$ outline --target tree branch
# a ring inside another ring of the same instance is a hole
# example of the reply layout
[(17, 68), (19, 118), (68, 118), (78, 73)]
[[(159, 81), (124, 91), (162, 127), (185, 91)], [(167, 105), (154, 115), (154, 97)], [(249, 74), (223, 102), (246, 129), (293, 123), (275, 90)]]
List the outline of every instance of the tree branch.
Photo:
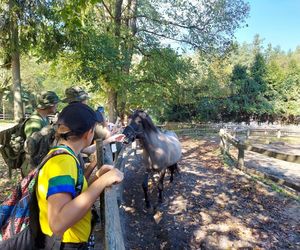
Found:
[(169, 36), (162, 34), (161, 34), (154, 32), (144, 29), (139, 29), (138, 32), (143, 32), (151, 34), (155, 36), (156, 36), (172, 40), (177, 42), (184, 43), (188, 44), (194, 47), (195, 48), (200, 48), (200, 45), (197, 44), (185, 39), (179, 39)]
[(104, 7), (109, 14), (112, 19), (114, 19), (114, 16), (113, 15), (106, 4), (105, 4), (104, 0), (101, 1)]
[[(151, 20), (151, 21), (159, 23), (159, 24), (166, 23), (166, 24), (178, 27), (185, 29), (195, 29), (201, 32), (205, 31), (204, 30), (204, 28), (199, 28), (198, 26), (194, 25), (185, 25), (173, 22), (172, 21), (162, 20), (155, 19), (151, 17), (149, 17), (145, 15), (139, 15), (135, 17), (138, 18), (145, 18)], [(203, 26), (205, 27), (209, 21), (208, 19), (204, 24)]]

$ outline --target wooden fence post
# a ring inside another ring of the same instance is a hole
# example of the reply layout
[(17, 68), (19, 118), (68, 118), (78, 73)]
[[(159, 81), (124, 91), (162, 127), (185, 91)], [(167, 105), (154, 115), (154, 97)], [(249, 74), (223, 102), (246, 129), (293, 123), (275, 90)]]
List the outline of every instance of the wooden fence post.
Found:
[(117, 187), (114, 186), (106, 188), (104, 193), (106, 202), (105, 203), (105, 211), (108, 211), (105, 215), (105, 249), (109, 250), (113, 249), (120, 250), (125, 250), (124, 239), (123, 240), (122, 228), (120, 222), (119, 210), (117, 201), (116, 188)]
[(240, 145), (238, 147), (238, 166), (239, 168), (243, 168), (244, 166), (244, 147)]
[[(100, 213), (101, 227), (104, 232), (103, 244), (105, 249), (109, 250), (114, 249), (121, 250), (125, 250), (124, 240), (123, 238), (122, 229), (119, 212), (118, 192), (119, 192), (117, 185), (113, 185), (104, 189), (100, 196)], [(100, 139), (96, 139), (97, 165), (100, 169), (104, 162), (103, 141)], [(124, 151), (124, 147), (122, 147), (120, 152), (122, 155), (121, 159), (116, 158), (114, 163), (115, 167), (121, 167), (122, 169), (122, 164), (124, 164), (124, 157), (123, 153)], [(106, 154), (112, 151), (105, 151)]]
[[(103, 140), (101, 139), (97, 139), (96, 142), (96, 148), (97, 164), (97, 168), (99, 169), (102, 167), (103, 163), (104, 156), (103, 155)], [(101, 227), (104, 228), (105, 212), (105, 206), (104, 193), (103, 191), (100, 195), (100, 215)]]
[(280, 138), (281, 137), (281, 133), (280, 128), (277, 132), (277, 138)]
[(225, 144), (224, 139), (225, 141), (224, 136), (224, 130), (222, 129), (220, 129), (219, 133), (220, 139), (220, 143), (219, 145), (221, 149), (221, 153), (223, 154), (224, 157), (225, 151)]

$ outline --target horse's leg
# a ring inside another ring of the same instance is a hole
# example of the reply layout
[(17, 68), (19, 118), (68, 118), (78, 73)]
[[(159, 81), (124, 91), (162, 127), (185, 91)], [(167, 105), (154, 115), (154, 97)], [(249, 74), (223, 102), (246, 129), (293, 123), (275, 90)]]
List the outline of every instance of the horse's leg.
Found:
[(173, 177), (175, 168), (174, 165), (171, 165), (169, 168), (169, 169), (171, 173), (170, 179), (170, 183), (174, 182), (173, 181)]
[(167, 168), (170, 170), (171, 174), (170, 179), (170, 183), (172, 183), (174, 178), (173, 177), (175, 172), (179, 173), (177, 172), (179, 172), (177, 163), (174, 164)]
[(143, 181), (142, 186), (144, 193), (145, 198), (146, 208), (150, 208), (151, 206), (149, 197), (148, 186), (149, 175), (151, 171), (151, 160), (147, 151), (143, 147), (143, 153), (142, 151), (143, 159), (143, 164), (145, 167), (146, 171), (144, 176), (144, 180)]
[(162, 193), (163, 191), (163, 182), (166, 170), (166, 167), (165, 169), (161, 170), (159, 175), (158, 186), (158, 202), (161, 203), (162, 203), (163, 197)]
[(143, 181), (142, 186), (144, 193), (145, 198), (146, 208), (150, 208), (150, 202), (148, 192), (148, 181), (149, 175), (148, 171), (147, 171), (144, 176), (144, 180)]

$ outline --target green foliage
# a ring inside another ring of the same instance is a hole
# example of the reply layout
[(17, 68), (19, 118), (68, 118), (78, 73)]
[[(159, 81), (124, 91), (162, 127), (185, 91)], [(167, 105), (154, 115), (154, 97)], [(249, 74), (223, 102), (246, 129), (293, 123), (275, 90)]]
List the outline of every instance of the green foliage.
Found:
[[(128, 103), (128, 107), (136, 104), (136, 97), (130, 93), (127, 97), (127, 89), (138, 89), (139, 96), (143, 96), (143, 106), (153, 107), (153, 100), (163, 100), (158, 105), (157, 112), (161, 113), (166, 105), (178, 102), (178, 94), (172, 90), (177, 88), (176, 84), (181, 79), (186, 63), (181, 63), (178, 56), (173, 60), (171, 51), (167, 56), (166, 50), (160, 54), (166, 40), (171, 41), (207, 52), (217, 51), (224, 52), (229, 48), (233, 33), (243, 22), (249, 11), (249, 6), (242, 1), (233, 0), (229, 3), (225, 1), (205, 2), (201, 6), (191, 1), (172, 1), (168, 0), (162, 1), (152, 0), (138, 1), (134, 0), (127, 3), (116, 0), (109, 0), (105, 1), (49, 1), (47, 7), (41, 10), (44, 20), (41, 33), (39, 37), (39, 45), (36, 50), (38, 54), (49, 60), (62, 56), (79, 67), (73, 69), (72, 74), (76, 75), (79, 80), (90, 82), (93, 86), (92, 90), (115, 94), (108, 97), (111, 105)], [(110, 99), (115, 96), (121, 101)], [(136, 64), (133, 58), (140, 58)], [(209, 17), (204, 21), (203, 16)], [(140, 86), (147, 86), (142, 90)], [(173, 50), (167, 47), (168, 52)]]
[[(300, 115), (299, 105), (300, 97), (300, 46), (294, 52), (284, 53), (279, 47), (273, 48), (270, 44), (265, 50), (262, 44), (262, 40), (257, 34), (251, 44), (234, 44), (232, 40), (234, 31), (242, 25), (249, 10), (249, 5), (241, 0), (226, 1), (203, 1), (201, 6), (194, 1), (150, 0), (138, 1), (134, 0), (128, 1), (113, 0), (99, 1), (90, 0), (44, 1), (34, 4), (34, 0), (18, 1), (13, 13), (18, 17), (20, 50), (23, 56), (21, 61), (22, 69), (23, 99), (29, 103), (34, 93), (44, 89), (54, 90), (63, 98), (65, 88), (71, 85), (83, 85), (92, 95), (92, 105), (102, 104), (111, 106), (120, 113), (127, 111), (131, 108), (146, 108), (157, 120), (188, 121), (249, 121), (253, 119), (260, 121), (271, 121), (280, 120), (293, 123)], [(8, 8), (8, 0), (1, 0), (0, 9), (1, 42), (0, 55), (5, 67), (9, 68), (11, 50), (9, 24), (12, 16)], [(11, 95), (9, 88), (10, 77), (1, 77), (0, 93)], [(180, 54), (184, 49), (176, 51), (176, 45), (189, 50), (189, 55)], [(191, 53), (195, 48), (197, 53)]]
[[(192, 61), (195, 67), (196, 74), (192, 74), (187, 77), (184, 82), (189, 87), (182, 92), (182, 96), (189, 96), (188, 100), (183, 100), (175, 106), (168, 107), (168, 119), (184, 121), (188, 120), (209, 121), (227, 121), (248, 122), (252, 120), (275, 122), (273, 121), (292, 122), (296, 122), (300, 118), (299, 105), (299, 67), (300, 63), (299, 50), (286, 54), (278, 48), (273, 48), (270, 46), (264, 51), (260, 43), (259, 37), (255, 37), (253, 44), (236, 45), (233, 51), (225, 57), (205, 57), (202, 53), (200, 59)], [(183, 114), (179, 114), (178, 110), (182, 110)]]

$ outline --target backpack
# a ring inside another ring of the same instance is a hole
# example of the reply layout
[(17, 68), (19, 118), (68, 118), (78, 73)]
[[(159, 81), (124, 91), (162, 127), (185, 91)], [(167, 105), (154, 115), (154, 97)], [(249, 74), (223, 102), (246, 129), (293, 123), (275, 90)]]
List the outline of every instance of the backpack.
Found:
[(4, 130), (0, 132), (0, 145), (1, 143), (0, 151), (2, 155), (4, 160), (8, 167), (11, 174), (11, 169), (13, 169), (20, 168), (25, 159), (24, 144), (25, 139), (26, 137), (24, 131), (25, 124), (28, 120), (30, 118), (22, 118), (16, 125), (11, 128)]
[[(68, 154), (74, 157), (72, 154), (58, 147), (57, 149), (45, 157), (38, 167), (31, 171), (21, 182), (13, 192), (0, 206), (0, 250), (27, 250), (39, 248), (43, 249), (45, 242), (45, 235), (42, 233), (39, 222), (39, 209), (35, 191), (38, 178), (38, 174), (40, 170), (49, 159), (57, 155), (64, 154)], [(76, 192), (76, 196), (80, 194), (82, 190), (84, 178), (83, 175), (83, 170), (77, 162), (78, 172), (77, 182), (75, 188)]]
[(37, 167), (45, 156), (46, 156), (50, 149), (55, 144), (55, 140), (56, 126), (52, 125), (47, 125), (49, 126), (44, 127), (39, 131), (35, 132), (30, 136), (26, 139), (24, 147), (25, 153), (25, 157), (29, 164), (32, 169)]

